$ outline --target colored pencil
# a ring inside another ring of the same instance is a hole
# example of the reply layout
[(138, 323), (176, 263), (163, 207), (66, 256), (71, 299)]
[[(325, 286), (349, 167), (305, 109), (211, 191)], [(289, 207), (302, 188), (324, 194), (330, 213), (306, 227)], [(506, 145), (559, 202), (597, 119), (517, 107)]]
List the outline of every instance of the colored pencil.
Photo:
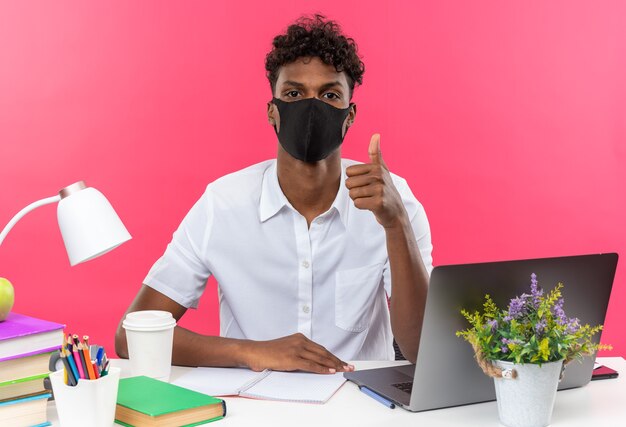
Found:
[(84, 377), (85, 379), (89, 379), (89, 373), (87, 369), (87, 362), (86, 362), (84, 354), (82, 350), (82, 344), (79, 342), (77, 346), (79, 358), (82, 365)]
[(64, 349), (63, 352), (66, 356), (66, 360), (70, 366), (72, 372), (75, 380), (77, 384), (80, 377), (73, 358), (71, 353), (66, 349)]
[(99, 370), (97, 366), (95, 361), (92, 361), (92, 366), (95, 376), (96, 379), (100, 378)]
[(84, 361), (81, 364), (81, 358), (78, 351), (78, 348), (75, 346), (73, 349), (73, 353), (74, 361), (78, 370), (79, 375), (81, 379), (87, 378), (86, 377), (82, 368)]
[(93, 366), (91, 360), (90, 354), (89, 352), (89, 348), (83, 344), (79, 344), (79, 348), (81, 348), (83, 353), (83, 356), (85, 361), (89, 379), (96, 379), (96, 376), (93, 370)]
[(76, 386), (78, 381), (74, 378), (72, 369), (71, 368), (67, 358), (64, 351), (61, 351), (60, 354), (61, 359), (63, 364), (65, 368), (64, 370), (65, 374), (66, 384), (70, 385), (71, 386)]

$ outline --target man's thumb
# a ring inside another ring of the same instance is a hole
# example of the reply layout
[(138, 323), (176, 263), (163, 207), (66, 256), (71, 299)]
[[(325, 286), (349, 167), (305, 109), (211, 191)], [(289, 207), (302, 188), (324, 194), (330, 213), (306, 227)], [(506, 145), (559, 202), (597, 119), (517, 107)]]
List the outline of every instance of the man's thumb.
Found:
[(371, 164), (384, 164), (383, 162), (382, 155), (380, 149), (380, 134), (374, 134), (371, 138), (368, 151)]

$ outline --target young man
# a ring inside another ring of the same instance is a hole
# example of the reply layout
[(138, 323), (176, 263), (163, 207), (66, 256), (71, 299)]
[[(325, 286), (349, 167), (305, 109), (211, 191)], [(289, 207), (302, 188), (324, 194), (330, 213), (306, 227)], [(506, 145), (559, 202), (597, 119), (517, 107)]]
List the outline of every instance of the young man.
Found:
[[(173, 364), (196, 366), (242, 366), (257, 370), (298, 370), (327, 373), (354, 369), (344, 361), (394, 359), (393, 340), (394, 336), (406, 358), (414, 362), (417, 352), (429, 275), (432, 266), (430, 230), (425, 212), (403, 179), (389, 173), (381, 154), (379, 134), (372, 137), (369, 146), (369, 165), (341, 159), (340, 144), (356, 117), (356, 105), (350, 102), (355, 85), (361, 83), (364, 69), (353, 40), (343, 36), (338, 25), (318, 15), (300, 19), (283, 34), (274, 38), (272, 51), (266, 57), (266, 68), (273, 98), (268, 104), (268, 120), (279, 138), (277, 160), (265, 161), (219, 179), (207, 186), (206, 191), (185, 217), (162, 257), (155, 263), (127, 312), (150, 309), (169, 310), (178, 321), (189, 307), (195, 307), (211, 274), (217, 278), (220, 307), (221, 336), (204, 336), (176, 326), (174, 337)], [(120, 322), (116, 336), (116, 351), (120, 357), (127, 357), (126, 336)]]

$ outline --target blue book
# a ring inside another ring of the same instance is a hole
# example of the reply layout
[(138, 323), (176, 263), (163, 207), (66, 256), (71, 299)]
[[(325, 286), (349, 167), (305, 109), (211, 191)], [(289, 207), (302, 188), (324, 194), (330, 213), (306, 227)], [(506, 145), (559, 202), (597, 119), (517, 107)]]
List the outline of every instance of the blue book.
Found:
[(19, 427), (28, 426), (37, 427), (50, 425), (47, 419), (47, 402), (51, 395), (48, 391), (47, 392), (24, 396), (14, 399), (0, 401), (0, 420), (2, 420), (2, 427)]

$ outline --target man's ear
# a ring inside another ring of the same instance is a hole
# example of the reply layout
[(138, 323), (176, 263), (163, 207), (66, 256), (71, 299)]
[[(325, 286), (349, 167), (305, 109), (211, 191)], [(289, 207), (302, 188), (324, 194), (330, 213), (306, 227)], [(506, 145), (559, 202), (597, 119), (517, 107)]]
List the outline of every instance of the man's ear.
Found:
[(356, 115), (357, 111), (357, 107), (355, 103), (350, 103), (349, 109), (349, 114), (346, 121), (346, 126), (349, 127), (353, 125)]
[(268, 121), (271, 125), (275, 127), (276, 126), (275, 113), (276, 105), (272, 102), (271, 101), (267, 103), (267, 113)]

